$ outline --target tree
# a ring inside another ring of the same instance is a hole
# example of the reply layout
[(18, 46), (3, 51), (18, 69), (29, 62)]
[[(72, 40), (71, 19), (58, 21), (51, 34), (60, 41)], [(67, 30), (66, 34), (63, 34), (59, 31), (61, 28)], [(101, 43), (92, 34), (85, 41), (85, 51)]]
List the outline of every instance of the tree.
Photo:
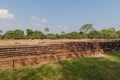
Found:
[(120, 30), (116, 32), (119, 39), (120, 37)]
[(89, 37), (88, 36), (87, 34), (80, 34), (80, 39), (84, 39)]
[(79, 39), (80, 38), (80, 34), (79, 33), (74, 31), (75, 32), (73, 32), (66, 34), (66, 38), (71, 39)]
[(17, 29), (15, 30), (10, 30), (5, 33), (4, 36), (5, 39), (23, 39), (24, 37), (24, 32), (21, 30)]
[(0, 30), (0, 39), (3, 39), (2, 30)]
[(14, 31), (14, 35), (15, 39), (23, 39), (24, 37), (24, 31), (17, 29), (15, 30)]
[(45, 29), (46, 34), (48, 31), (49, 33), (49, 28), (47, 26)]
[(94, 30), (93, 30), (89, 32), (88, 37), (89, 38), (93, 39), (94, 38), (101, 38), (101, 34), (100, 31)]
[(62, 31), (61, 34), (65, 34), (65, 31)]
[(102, 38), (109, 39), (113, 39), (118, 38), (117, 32), (116, 32), (115, 28), (109, 28), (107, 29), (103, 29), (101, 30), (101, 34)]
[(87, 24), (83, 25), (80, 29), (80, 34), (82, 32), (86, 34), (90, 32), (92, 30), (94, 30), (93, 25), (94, 24)]
[(0, 30), (0, 36), (2, 34), (2, 30)]
[(46, 38), (49, 39), (57, 39), (57, 36), (56, 35), (51, 33), (52, 34), (47, 34)]
[(33, 31), (33, 32), (31, 36), (32, 39), (44, 39), (45, 37), (45, 35), (41, 32), (42, 31), (37, 30)]
[(4, 35), (4, 39), (15, 39), (15, 37), (14, 33), (15, 35), (14, 31), (11, 30), (7, 31)]
[(61, 38), (60, 34), (55, 34), (56, 38), (59, 39)]
[(33, 30), (31, 29), (26, 29), (27, 37), (29, 39), (31, 39), (33, 32)]

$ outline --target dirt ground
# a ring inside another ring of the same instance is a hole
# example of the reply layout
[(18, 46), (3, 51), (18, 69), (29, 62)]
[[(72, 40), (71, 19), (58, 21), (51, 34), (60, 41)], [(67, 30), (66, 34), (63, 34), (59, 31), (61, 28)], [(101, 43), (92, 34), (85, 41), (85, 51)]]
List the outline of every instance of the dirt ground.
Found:
[(0, 40), (0, 45), (31, 45), (42, 44), (40, 45), (45, 44), (54, 44), (58, 43), (56, 44), (67, 42), (89, 42), (94, 41), (92, 42), (97, 41), (111, 41), (112, 39), (111, 40), (99, 39), (91, 39), (93, 40), (89, 39), (64, 39), (52, 40), (46, 39), (42, 40), (40, 39), (36, 39), (32, 40), (28, 39), (29, 40)]

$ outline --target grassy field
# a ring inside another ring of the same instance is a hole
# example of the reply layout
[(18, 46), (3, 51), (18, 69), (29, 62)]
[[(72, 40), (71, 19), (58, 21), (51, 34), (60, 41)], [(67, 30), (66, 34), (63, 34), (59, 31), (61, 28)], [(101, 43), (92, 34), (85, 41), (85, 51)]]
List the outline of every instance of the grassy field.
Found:
[(66, 60), (52, 63), (48, 63), (40, 65), (33, 66), (29, 66), (21, 68), (18, 68), (14, 70), (10, 69), (2, 70), (0, 70), (0, 80), (120, 80), (120, 52), (114, 52), (114, 53), (107, 55), (103, 57), (94, 57), (82, 58), (78, 58), (70, 60)]

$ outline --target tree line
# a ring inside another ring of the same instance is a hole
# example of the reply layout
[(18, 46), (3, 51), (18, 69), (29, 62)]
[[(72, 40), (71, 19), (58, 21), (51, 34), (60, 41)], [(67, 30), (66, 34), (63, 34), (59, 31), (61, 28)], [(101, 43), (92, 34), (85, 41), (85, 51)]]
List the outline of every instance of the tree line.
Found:
[(10, 30), (6, 31), (3, 35), (2, 30), (0, 30), (0, 39), (83, 39), (87, 38), (94, 39), (116, 39), (120, 38), (120, 30), (116, 30), (115, 28), (108, 28), (100, 30), (96, 30), (93, 26), (93, 24), (87, 24), (83, 25), (80, 29), (78, 33), (77, 31), (67, 33), (63, 31), (62, 30), (61, 34), (48, 33), (50, 29), (47, 27), (45, 29), (46, 34), (39, 30), (26, 29), (26, 35), (24, 31), (19, 29), (14, 30)]

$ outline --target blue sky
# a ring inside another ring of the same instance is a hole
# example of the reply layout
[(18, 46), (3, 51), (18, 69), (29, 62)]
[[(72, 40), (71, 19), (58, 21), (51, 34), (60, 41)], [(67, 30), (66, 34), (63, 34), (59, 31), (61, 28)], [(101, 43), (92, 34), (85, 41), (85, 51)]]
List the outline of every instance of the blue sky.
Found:
[(99, 30), (100, 29), (112, 27), (115, 27), (116, 29), (120, 29), (120, 0), (0, 0), (0, 29), (4, 30), (2, 31), (17, 29), (22, 29), (24, 30), (28, 28), (35, 29), (33, 30), (38, 29), (42, 31), (43, 31), (45, 27), (46, 27), (50, 28), (50, 32), (59, 33), (62, 31), (70, 32), (73, 31), (78, 31), (81, 26), (87, 23), (89, 23), (93, 24), (95, 28)]

